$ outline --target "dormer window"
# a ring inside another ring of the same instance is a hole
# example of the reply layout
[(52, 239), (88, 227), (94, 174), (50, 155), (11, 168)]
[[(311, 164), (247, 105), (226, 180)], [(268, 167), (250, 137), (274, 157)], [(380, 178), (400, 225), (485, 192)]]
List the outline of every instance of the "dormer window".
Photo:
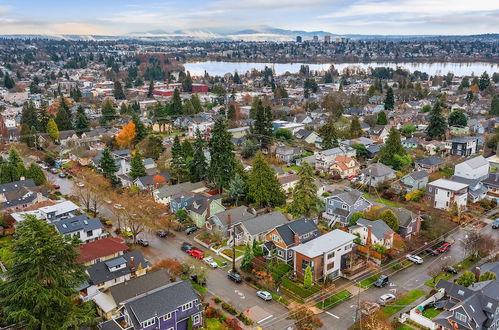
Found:
[(458, 295), (463, 296), (464, 296), (464, 291), (462, 290), (458, 290)]
[(467, 321), (467, 316), (461, 313), (457, 312), (455, 312), (455, 316), (456, 320), (457, 320), (461, 322), (466, 323)]

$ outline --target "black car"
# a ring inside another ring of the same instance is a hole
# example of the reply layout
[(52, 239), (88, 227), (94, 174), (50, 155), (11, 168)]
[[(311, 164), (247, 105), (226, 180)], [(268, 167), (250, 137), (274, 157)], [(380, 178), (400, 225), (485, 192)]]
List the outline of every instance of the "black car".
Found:
[(192, 245), (186, 242), (184, 242), (181, 247), (181, 250), (185, 252), (187, 252), (194, 248)]
[(145, 247), (149, 246), (149, 242), (147, 240), (139, 239), (137, 240), (137, 244), (138, 244), (144, 247)]
[(445, 271), (451, 274), (455, 274), (454, 275), (458, 274), (458, 272), (454, 267), (450, 266), (446, 267), (445, 266)]
[(198, 227), (196, 226), (190, 226), (192, 227), (188, 227), (185, 232), (186, 232), (187, 235), (189, 235), (197, 231), (198, 229)]
[(241, 274), (235, 273), (231, 271), (231, 272), (228, 273), (228, 278), (236, 283), (241, 283), (242, 281), (242, 279), (240, 275)]
[(378, 279), (373, 285), (380, 288), (386, 286), (389, 282), (389, 277), (385, 275), (381, 275)]
[(158, 236), (162, 238), (167, 237), (167, 232), (163, 230), (158, 230), (156, 233)]
[(430, 248), (426, 248), (428, 249), (424, 249), (426, 250), (424, 251), (430, 255), (435, 256), (439, 255), (439, 251), (435, 249)]

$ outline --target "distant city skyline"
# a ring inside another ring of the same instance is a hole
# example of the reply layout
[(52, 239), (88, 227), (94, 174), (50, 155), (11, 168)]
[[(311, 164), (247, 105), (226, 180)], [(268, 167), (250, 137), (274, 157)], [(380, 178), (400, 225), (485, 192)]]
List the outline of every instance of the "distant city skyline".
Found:
[(258, 0), (246, 1), (220, 0), (162, 1), (154, 0), (132, 1), (119, 1), (115, 0), (101, 1), (90, 0), (78, 2), (74, 1), (62, 2), (53, 0), (43, 1), (9, 0), (0, 0), (0, 14), (1, 34), (46, 34), (123, 35), (131, 33), (159, 30), (169, 32), (180, 30), (198, 33), (200, 37), (205, 33), (232, 32), (244, 29), (256, 29), (260, 26), (269, 26), (283, 29), (311, 31), (320, 30), (336, 34), (374, 34), (397, 35), (415, 34), (452, 35), (463, 35), (489, 33), (499, 33), (499, 1), (489, 0), (476, 1), (458, 0), (449, 1), (443, 0), (357, 0), (350, 1), (332, 0)]

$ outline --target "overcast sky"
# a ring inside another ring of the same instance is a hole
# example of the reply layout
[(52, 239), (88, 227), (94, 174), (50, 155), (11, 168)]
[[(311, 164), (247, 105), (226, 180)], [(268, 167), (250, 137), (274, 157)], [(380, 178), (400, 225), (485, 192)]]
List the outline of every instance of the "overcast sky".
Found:
[(464, 34), (499, 33), (499, 0), (354, 0), (350, 1), (330, 0), (181, 0), (174, 1), (144, 0), (137, 1), (123, 0), (86, 0), (82, 1), (66, 0), (0, 0), (0, 34), (88, 34), (113, 35), (154, 30), (163, 30), (169, 32), (177, 30), (200, 31), (233, 31), (261, 26), (269, 26), (286, 29), (311, 31), (321, 30), (337, 34)]

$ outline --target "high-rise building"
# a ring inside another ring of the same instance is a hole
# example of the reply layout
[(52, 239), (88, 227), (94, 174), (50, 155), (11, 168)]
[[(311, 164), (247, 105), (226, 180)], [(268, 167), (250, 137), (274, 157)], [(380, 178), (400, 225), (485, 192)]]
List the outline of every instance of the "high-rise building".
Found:
[(313, 36), (313, 41), (316, 42), (320, 41), (319, 40), (319, 37), (316, 35)]
[(303, 42), (302, 41), (302, 37), (301, 36), (297, 36), (296, 38), (296, 42), (299, 43)]
[(324, 42), (326, 43), (330, 43), (331, 41), (331, 36), (329, 35), (325, 35), (324, 38)]

